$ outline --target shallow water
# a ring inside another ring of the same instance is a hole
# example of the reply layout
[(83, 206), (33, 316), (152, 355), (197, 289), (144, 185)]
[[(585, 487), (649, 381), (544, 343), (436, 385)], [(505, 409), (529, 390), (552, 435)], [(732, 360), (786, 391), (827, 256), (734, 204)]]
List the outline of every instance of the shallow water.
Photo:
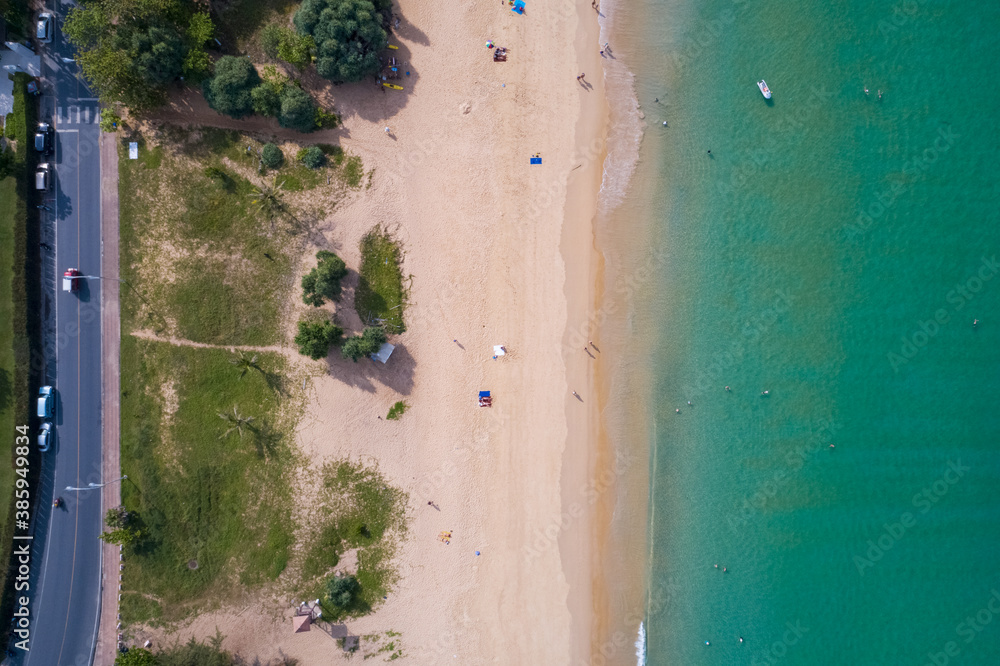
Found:
[[(649, 251), (632, 255), (652, 266), (652, 277), (636, 289), (643, 299), (636, 315), (646, 336), (633, 354), (653, 372), (652, 423), (629, 424), (632, 433), (655, 433), (651, 441), (633, 441), (636, 450), (651, 449), (651, 470), (646, 658), (648, 664), (944, 664), (993, 664), (1000, 653), (1000, 455), (1000, 287), (996, 118), (1000, 103), (996, 73), (1000, 4), (966, 2), (836, 3), (645, 0), (618, 10), (617, 54), (632, 69), (647, 128), (630, 191), (615, 218), (650, 220), (650, 237), (632, 240)], [(755, 84), (764, 77), (775, 96), (767, 103)]]

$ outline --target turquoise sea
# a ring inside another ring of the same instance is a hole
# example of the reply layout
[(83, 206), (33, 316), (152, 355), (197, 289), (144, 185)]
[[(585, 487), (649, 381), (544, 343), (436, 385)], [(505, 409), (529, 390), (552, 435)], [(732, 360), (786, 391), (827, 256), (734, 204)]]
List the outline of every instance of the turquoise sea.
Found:
[[(647, 664), (934, 664), (999, 664), (1000, 660), (1000, 144), (1000, 3), (975, 1), (641, 0), (615, 5), (616, 56), (629, 64), (647, 127), (628, 197), (616, 215), (648, 221), (656, 270), (640, 307), (649, 338), (641, 353), (651, 371), (651, 422), (633, 429), (651, 435), (645, 657)], [(767, 102), (756, 87), (762, 77), (774, 93)]]

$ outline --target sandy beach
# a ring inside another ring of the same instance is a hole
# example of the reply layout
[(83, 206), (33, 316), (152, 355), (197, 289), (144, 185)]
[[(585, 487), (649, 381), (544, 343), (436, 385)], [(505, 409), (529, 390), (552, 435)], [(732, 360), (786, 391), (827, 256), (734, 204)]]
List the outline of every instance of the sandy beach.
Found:
[[(406, 333), (391, 340), (399, 346), (386, 367), (331, 358), (329, 373), (311, 381), (311, 399), (298, 431), (298, 445), (312, 465), (346, 457), (377, 466), (390, 482), (409, 493), (409, 529), (398, 555), (399, 580), (390, 598), (371, 615), (345, 624), (352, 635), (397, 631), (406, 663), (590, 663), (597, 501), (591, 497), (600, 414), (596, 373), (600, 352), (585, 350), (571, 330), (595, 306), (600, 264), (592, 227), (600, 185), (606, 119), (596, 11), (585, 2), (555, 4), (529, 3), (524, 16), (513, 13), (505, 2), (446, 5), (403, 0), (395, 11), (403, 17), (391, 40), (410, 75), (403, 78), (404, 91), (380, 91), (367, 84), (326, 88), (345, 124), (329, 134), (374, 170), (370, 188), (354, 195), (327, 218), (323, 231), (329, 246), (357, 271), (359, 238), (380, 222), (404, 245), (403, 275), (411, 277)], [(264, 661), (289, 655), (304, 665), (325, 664), (340, 651), (329, 635), (319, 631), (292, 635), (290, 621), (274, 612), (274, 600), (250, 600), (242, 606), (205, 614), (165, 640), (210, 636), (221, 629), (227, 648)], [(362, 327), (352, 308), (340, 308), (339, 322), (353, 333)], [(399, 399), (410, 406), (401, 421), (384, 421), (386, 410)], [(493, 62), (487, 39), (510, 50), (507, 62)], [(480, 389), (494, 392), (493, 408), (478, 408), (475, 397)], [(493, 345), (503, 344), (508, 355), (493, 360)], [(448, 546), (435, 537), (444, 529), (454, 533)], [(528, 164), (534, 154), (542, 156), (542, 165)], [(309, 270), (312, 247), (300, 267)]]

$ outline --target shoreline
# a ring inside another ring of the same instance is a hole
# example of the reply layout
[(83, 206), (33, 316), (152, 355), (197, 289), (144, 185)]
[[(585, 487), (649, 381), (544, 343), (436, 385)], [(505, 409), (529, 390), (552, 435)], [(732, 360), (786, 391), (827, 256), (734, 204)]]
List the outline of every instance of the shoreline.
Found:
[[(599, 52), (600, 22), (592, 7), (577, 3), (578, 26), (575, 47), (580, 72), (600, 72), (592, 78), (593, 89), (581, 91), (580, 114), (575, 127), (574, 162), (582, 158), (582, 168), (573, 167), (568, 176), (560, 248), (566, 271), (564, 291), (567, 311), (566, 327), (562, 338), (568, 388), (565, 408), (566, 442), (561, 464), (560, 492), (563, 517), (568, 516), (579, 523), (578, 529), (563, 530), (558, 540), (565, 577), (569, 583), (567, 602), (570, 612), (569, 664), (590, 664), (593, 654), (594, 628), (604, 621), (595, 612), (595, 599), (602, 599), (605, 593), (600, 577), (596, 574), (601, 543), (600, 535), (604, 516), (598, 505), (585, 499), (586, 490), (596, 478), (606, 444), (601, 416), (605, 402), (599, 390), (602, 385), (600, 352), (593, 358), (581, 348), (589, 343), (589, 338), (579, 341), (579, 323), (598, 309), (602, 297), (603, 257), (595, 237), (604, 163), (607, 153), (608, 103), (604, 87), (604, 71)], [(579, 392), (585, 402), (581, 403), (570, 391)], [(581, 448), (587, 455), (578, 455)]]

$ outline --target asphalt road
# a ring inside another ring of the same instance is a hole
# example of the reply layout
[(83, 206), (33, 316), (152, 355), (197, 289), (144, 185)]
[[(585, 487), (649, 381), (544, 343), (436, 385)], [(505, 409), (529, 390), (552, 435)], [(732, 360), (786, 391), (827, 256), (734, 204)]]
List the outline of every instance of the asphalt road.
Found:
[[(33, 595), (32, 599), (33, 633), (29, 650), (22, 663), (30, 666), (85, 666), (93, 662), (100, 606), (102, 508), (100, 491), (69, 492), (66, 486), (83, 487), (105, 481), (101, 476), (101, 380), (100, 279), (82, 279), (78, 293), (68, 293), (61, 290), (61, 275), (66, 268), (77, 268), (85, 275), (100, 275), (100, 175), (98, 103), (79, 77), (76, 64), (61, 61), (74, 54), (61, 35), (62, 19), (70, 6), (47, 0), (47, 8), (57, 16), (53, 43), (38, 46), (43, 68), (41, 117), (55, 126), (55, 153), (48, 158), (54, 169), (53, 183), (42, 212), (42, 235), (54, 249), (43, 249), (43, 298), (47, 299), (45, 326), (48, 382), (56, 388), (55, 444), (43, 456), (40, 507), (36, 515)], [(55, 510), (51, 499), (62, 495), (66, 506)]]

